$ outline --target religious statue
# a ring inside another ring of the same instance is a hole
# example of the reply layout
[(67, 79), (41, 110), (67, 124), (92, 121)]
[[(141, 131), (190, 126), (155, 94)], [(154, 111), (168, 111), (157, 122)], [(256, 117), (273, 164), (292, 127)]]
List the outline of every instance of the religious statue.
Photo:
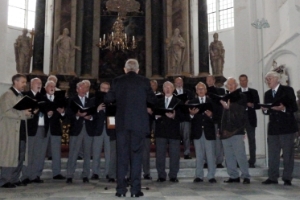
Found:
[(30, 64), (32, 55), (32, 39), (28, 36), (27, 35), (28, 32), (27, 29), (23, 29), (23, 34), (19, 36), (14, 44), (15, 54), (16, 65), (16, 69), (18, 73), (29, 73), (30, 68)]
[(69, 35), (69, 31), (68, 28), (64, 28), (63, 31), (62, 35), (60, 35), (56, 41), (58, 55), (57, 66), (57, 73), (62, 74), (71, 74), (75, 72), (71, 69), (70, 62), (71, 56), (74, 49), (76, 49), (80, 51), (80, 48), (74, 45), (73, 41)]
[(271, 71), (274, 71), (280, 74), (280, 84), (285, 85), (289, 85), (289, 78), (285, 65), (283, 65), (283, 64), (277, 67), (277, 63), (274, 59), (272, 64), (273, 70)]
[(210, 45), (210, 56), (211, 64), (213, 75), (223, 75), (224, 60), (225, 54), (225, 50), (221, 41), (218, 40), (218, 33), (214, 33), (213, 36), (214, 40)]
[(174, 31), (173, 36), (169, 39), (166, 40), (168, 54), (169, 62), (169, 73), (171, 72), (173, 75), (177, 75), (181, 74), (183, 70), (183, 66), (185, 59), (185, 51), (186, 43), (185, 41), (180, 34), (180, 31), (177, 27)]

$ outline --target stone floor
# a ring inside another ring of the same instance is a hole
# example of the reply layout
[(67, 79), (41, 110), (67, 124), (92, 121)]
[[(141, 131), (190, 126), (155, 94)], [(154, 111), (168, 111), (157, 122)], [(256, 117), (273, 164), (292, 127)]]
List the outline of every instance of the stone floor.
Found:
[[(280, 181), (278, 185), (262, 185), (261, 181), (265, 180), (265, 177), (254, 177), (251, 181), (251, 185), (235, 184), (229, 184), (223, 183), (224, 178), (217, 178), (218, 184), (211, 184), (207, 182), (199, 183), (193, 183), (191, 178), (181, 178), (179, 183), (169, 183), (171, 182), (158, 183), (154, 181), (143, 181), (142, 183), (143, 187), (149, 187), (149, 190), (143, 190), (145, 196), (140, 199), (159, 200), (194, 200), (192, 199), (199, 200), (215, 200), (222, 199), (226, 200), (235, 199), (247, 200), (251, 199), (258, 200), (283, 200), (300, 199), (300, 179), (293, 179), (293, 186), (283, 186), (282, 181)], [(120, 199), (115, 197), (115, 184), (107, 183), (106, 180), (96, 181), (92, 181), (88, 184), (84, 184), (79, 180), (75, 180), (72, 185), (68, 185), (64, 182), (55, 181), (48, 179), (42, 184), (31, 184), (25, 187), (20, 187), (13, 189), (0, 189), (0, 200), (16, 199), (29, 200), (37, 199), (46, 200), (88, 200), (99, 199), (103, 200), (110, 199)], [(130, 196), (130, 192), (126, 195)], [(132, 199), (129, 197), (125, 198), (128, 199)]]

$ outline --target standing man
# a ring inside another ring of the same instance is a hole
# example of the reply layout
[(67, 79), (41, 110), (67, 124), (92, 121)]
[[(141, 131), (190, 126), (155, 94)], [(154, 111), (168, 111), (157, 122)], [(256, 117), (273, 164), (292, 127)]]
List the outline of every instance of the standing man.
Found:
[[(250, 180), (249, 167), (247, 162), (247, 158), (245, 150), (244, 138), (245, 132), (245, 124), (247, 120), (246, 107), (247, 109), (247, 99), (243, 93), (238, 92), (236, 96), (238, 96), (235, 101), (233, 99), (226, 101), (226, 102), (222, 100), (220, 101), (223, 107), (223, 112), (221, 132), (221, 137), (224, 149), (225, 156), (227, 168), (227, 171), (229, 175), (229, 179), (223, 182), (228, 183), (239, 183), (240, 181), (239, 173), (237, 167), (237, 162), (239, 166), (242, 173), (240, 178), (243, 178), (243, 184), (250, 184)], [(228, 78), (226, 86), (230, 94), (236, 91), (238, 85), (235, 78)]]
[[(192, 108), (194, 109), (189, 109), (191, 121), (192, 134), (194, 139), (194, 143), (196, 156), (196, 177), (193, 182), (203, 182), (204, 174), (203, 168), (204, 160), (204, 155), (206, 155), (207, 165), (208, 163), (208, 169), (207, 178), (210, 183), (216, 183), (215, 174), (216, 169), (215, 152), (215, 138), (216, 140), (215, 127), (213, 117), (213, 110), (206, 110), (200, 113), (198, 108)], [(199, 82), (196, 86), (196, 92), (198, 97), (188, 102), (197, 104), (212, 103), (211, 99), (205, 96), (207, 91), (205, 83)]]
[(255, 168), (256, 156), (256, 147), (255, 130), (257, 123), (256, 109), (258, 109), (261, 107), (257, 104), (260, 102), (259, 97), (257, 90), (248, 87), (248, 79), (247, 75), (243, 74), (239, 76), (240, 87), (238, 90), (241, 92), (245, 92), (247, 99), (247, 108), (246, 108), (248, 119), (245, 127), (248, 138), (249, 147), (249, 151), (250, 157), (248, 161), (249, 165), (249, 168)]
[[(224, 168), (222, 164), (224, 160), (224, 152), (222, 142), (220, 139), (219, 135), (219, 131), (221, 128), (221, 121), (223, 109), (222, 105), (218, 102), (214, 102), (215, 101), (212, 102), (215, 108), (214, 113), (214, 125), (215, 123), (216, 145), (215, 152), (216, 158), (216, 162), (217, 168)], [(210, 75), (206, 77), (207, 90), (207, 94), (209, 97), (213, 94), (220, 95), (225, 95), (225, 89), (223, 88), (219, 88), (215, 86), (215, 77), (212, 75)]]
[[(191, 159), (190, 152), (190, 143), (191, 125), (189, 119), (185, 119), (181, 121), (180, 126), (180, 132), (182, 137), (184, 148), (184, 159)], [(190, 100), (194, 98), (194, 93), (189, 90), (185, 88), (183, 88), (183, 81), (181, 77), (177, 77), (174, 81), (175, 86), (175, 90), (174, 91), (175, 96), (180, 95), (185, 95), (186, 100)], [(184, 103), (186, 102), (181, 102)]]
[(66, 183), (70, 184), (73, 182), (73, 178), (76, 168), (78, 154), (83, 142), (83, 151), (84, 157), (82, 177), (83, 183), (89, 183), (90, 167), (90, 159), (92, 142), (95, 130), (95, 124), (93, 121), (93, 116), (85, 112), (81, 113), (78, 108), (76, 111), (72, 109), (72, 105), (74, 102), (83, 107), (84, 108), (90, 106), (88, 97), (86, 99), (86, 90), (85, 83), (81, 82), (76, 84), (77, 95), (71, 98), (70, 97), (69, 106), (66, 113), (70, 121), (71, 126), (70, 130), (69, 155), (67, 165), (67, 179)]
[[(102, 100), (99, 105), (95, 105), (97, 106), (97, 112), (95, 116), (95, 122), (96, 126), (95, 130), (95, 134), (93, 138), (92, 149), (93, 160), (92, 165), (92, 170), (93, 174), (91, 178), (93, 180), (98, 180), (100, 175), (100, 163), (101, 157), (102, 147), (104, 148), (105, 162), (105, 176), (109, 178), (108, 176), (109, 172), (110, 160), (110, 138), (108, 134), (109, 131), (107, 129), (106, 122), (105, 105)], [(104, 93), (108, 92), (110, 88), (110, 84), (107, 82), (102, 82), (100, 86), (100, 92)]]
[(297, 106), (296, 99), (293, 88), (288, 86), (284, 86), (280, 84), (280, 76), (277, 72), (271, 71), (266, 74), (265, 80), (271, 90), (266, 91), (264, 97), (265, 100), (264, 103), (275, 103), (275, 105), (270, 108), (261, 107), (265, 115), (269, 115), (268, 134), (268, 152), (269, 156), (268, 160), (269, 166), (268, 175), (268, 179), (261, 184), (278, 184), (279, 173), (280, 157), (281, 149), (283, 154), (283, 164), (284, 168), (282, 176), (282, 180), (284, 181), (284, 185), (291, 186), (292, 176), (294, 165), (294, 135), (298, 130), (297, 124), (294, 116), (294, 112), (298, 110)]
[[(43, 164), (45, 159), (45, 154), (42, 153), (41, 149), (42, 149), (44, 145), (43, 143), (45, 134), (44, 127), (45, 126), (40, 126), (40, 119), (41, 111), (40, 109), (38, 113), (34, 115), (32, 119), (27, 120), (28, 130), (28, 140), (27, 144), (28, 148), (28, 162), (27, 166), (23, 166), (22, 171), (22, 177), (21, 179), (23, 184), (27, 184), (32, 182), (37, 183), (41, 183), (44, 181), (39, 178), (38, 172), (39, 172), (38, 168), (39, 160), (42, 159)], [(40, 91), (42, 87), (42, 83), (40, 79), (38, 78), (33, 78), (30, 82), (30, 89), (32, 89), (24, 94), (39, 102), (42, 98)], [(44, 118), (41, 119), (42, 123), (44, 124)]]
[[(180, 152), (180, 120), (182, 117), (178, 106), (172, 113), (170, 112), (165, 113), (165, 115), (155, 115), (156, 123), (155, 131), (156, 145), (156, 166), (158, 174), (157, 182), (165, 182), (167, 175), (165, 168), (166, 168), (166, 160), (167, 146), (169, 150), (168, 154), (170, 158), (169, 167), (169, 173), (168, 175), (171, 182), (178, 182), (177, 175), (179, 170)], [(163, 90), (165, 97), (158, 100), (157, 107), (160, 108), (173, 108), (180, 103), (180, 99), (177, 99), (173, 94), (174, 90), (174, 86), (171, 82), (167, 81), (163, 84)]]
[(149, 130), (149, 119), (147, 111), (147, 102), (154, 104), (156, 100), (155, 96), (151, 89), (149, 81), (147, 78), (138, 75), (139, 69), (138, 61), (134, 59), (127, 60), (124, 68), (125, 74), (114, 79), (110, 90), (105, 97), (105, 102), (112, 102), (116, 101), (116, 105), (117, 109), (116, 118), (117, 156), (117, 189), (116, 196), (120, 197), (122, 196), (126, 196), (127, 188), (126, 189), (127, 183), (125, 177), (127, 173), (129, 162), (130, 164), (130, 171), (132, 184), (130, 193), (132, 197), (144, 196), (141, 190), (141, 170), (144, 140)]
[[(0, 97), (0, 164), (1, 169), (0, 182), (0, 187), (5, 188), (14, 188), (17, 186), (24, 185), (19, 181), (19, 177), (22, 169), (23, 162), (25, 158), (27, 134), (27, 119), (32, 118), (31, 109), (24, 110), (20, 111), (13, 108), (17, 102), (21, 99), (23, 95), (21, 92), (23, 92), (26, 86), (27, 79), (25, 75), (17, 74), (12, 77), (12, 87)], [(36, 110), (34, 113), (38, 112)]]

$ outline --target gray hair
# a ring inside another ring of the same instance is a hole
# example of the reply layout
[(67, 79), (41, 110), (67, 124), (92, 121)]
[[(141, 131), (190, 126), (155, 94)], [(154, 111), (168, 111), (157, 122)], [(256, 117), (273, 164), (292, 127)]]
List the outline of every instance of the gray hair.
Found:
[(125, 64), (125, 69), (127, 69), (129, 71), (133, 71), (137, 72), (135, 71), (139, 70), (139, 64), (137, 60), (135, 59), (128, 59)]
[(83, 86), (84, 85), (86, 84), (82, 81), (80, 83), (79, 81), (76, 85), (77, 90), (78, 88)]
[(226, 82), (224, 84), (227, 88), (228, 81), (233, 80), (235, 83), (237, 87), (239, 85), (235, 78), (231, 77), (228, 77)]
[(164, 81), (163, 88), (168, 84), (172, 86), (174, 89), (174, 84), (172, 82), (168, 81), (166, 81), (165, 83)]
[(45, 89), (49, 84), (54, 84), (54, 87), (56, 85), (54, 81), (50, 80), (51, 81), (47, 81), (45, 85)]
[(91, 86), (91, 82), (88, 80), (83, 80), (82, 82), (86, 84), (88, 84), (89, 88)]
[(158, 84), (157, 81), (158, 80), (150, 80), (150, 82), (152, 82), (156, 84)]
[(200, 80), (200, 83), (199, 81), (195, 87), (197, 91), (197, 87), (201, 85), (206, 89), (207, 89), (206, 85), (202, 82)]
[(48, 75), (47, 82), (48, 80), (53, 78), (55, 81), (54, 83), (56, 84), (58, 80), (56, 76), (54, 75), (50, 75), (49, 77)]
[(280, 74), (274, 71), (269, 71), (265, 76), (265, 78), (270, 77), (278, 78), (277, 79), (279, 83), (280, 81)]
[(37, 80), (41, 81), (41, 79), (37, 77), (33, 78), (30, 80), (31, 85), (32, 83), (33, 85), (33, 82)]

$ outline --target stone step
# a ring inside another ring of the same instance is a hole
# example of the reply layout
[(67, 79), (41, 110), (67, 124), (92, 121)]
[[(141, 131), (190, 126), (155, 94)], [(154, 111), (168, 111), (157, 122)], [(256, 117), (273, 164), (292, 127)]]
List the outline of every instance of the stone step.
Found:
[[(187, 177), (188, 178), (194, 177), (195, 175), (196, 159), (184, 160), (186, 159), (181, 158), (180, 161), (180, 169), (178, 175), (179, 178)], [(249, 169), (250, 171), (250, 175), (254, 177), (267, 176), (267, 169), (265, 166), (265, 160), (263, 157), (259, 157), (257, 160), (256, 164), (256, 168)], [(51, 167), (52, 161), (46, 160), (45, 162), (45, 166), (43, 172), (42, 178), (47, 179), (52, 178), (52, 172)], [(150, 171), (151, 175), (155, 180), (157, 177), (157, 172), (155, 162), (155, 158), (151, 158), (150, 161)], [(74, 176), (75, 179), (80, 179), (81, 177), (83, 162), (83, 160), (78, 160), (77, 163), (77, 168), (75, 173)], [(216, 169), (216, 177), (228, 177), (227, 171), (225, 167), (221, 169)], [(61, 171), (64, 176), (66, 173), (67, 158), (63, 158), (61, 166), (62, 166), (62, 170)], [(105, 160), (101, 158), (101, 173), (100, 178), (105, 178), (104, 170)], [(169, 169), (169, 158), (167, 158), (166, 161), (166, 170), (168, 173)], [(206, 177), (207, 171), (207, 169), (204, 169), (204, 173)]]
[[(196, 166), (196, 160), (195, 158), (186, 160), (182, 158), (180, 160), (180, 169), (191, 168), (195, 168)], [(261, 158), (257, 158), (256, 165), (258, 167), (264, 167), (265, 165), (265, 160), (262, 156)], [(66, 169), (67, 163), (67, 158), (62, 158), (61, 161), (61, 167), (62, 169)], [(155, 158), (150, 158), (150, 169), (155, 169), (156, 167)], [(44, 169), (51, 169), (52, 161), (50, 160), (46, 160), (45, 163)], [(83, 160), (77, 160), (77, 168), (80, 169), (83, 167)], [(105, 159), (103, 158), (101, 158), (100, 168), (103, 169), (104, 169), (105, 165)], [(166, 167), (168, 170), (169, 166), (169, 158), (166, 158)], [(92, 159), (91, 161), (91, 166), (92, 164)], [(224, 163), (223, 164), (224, 166)]]

